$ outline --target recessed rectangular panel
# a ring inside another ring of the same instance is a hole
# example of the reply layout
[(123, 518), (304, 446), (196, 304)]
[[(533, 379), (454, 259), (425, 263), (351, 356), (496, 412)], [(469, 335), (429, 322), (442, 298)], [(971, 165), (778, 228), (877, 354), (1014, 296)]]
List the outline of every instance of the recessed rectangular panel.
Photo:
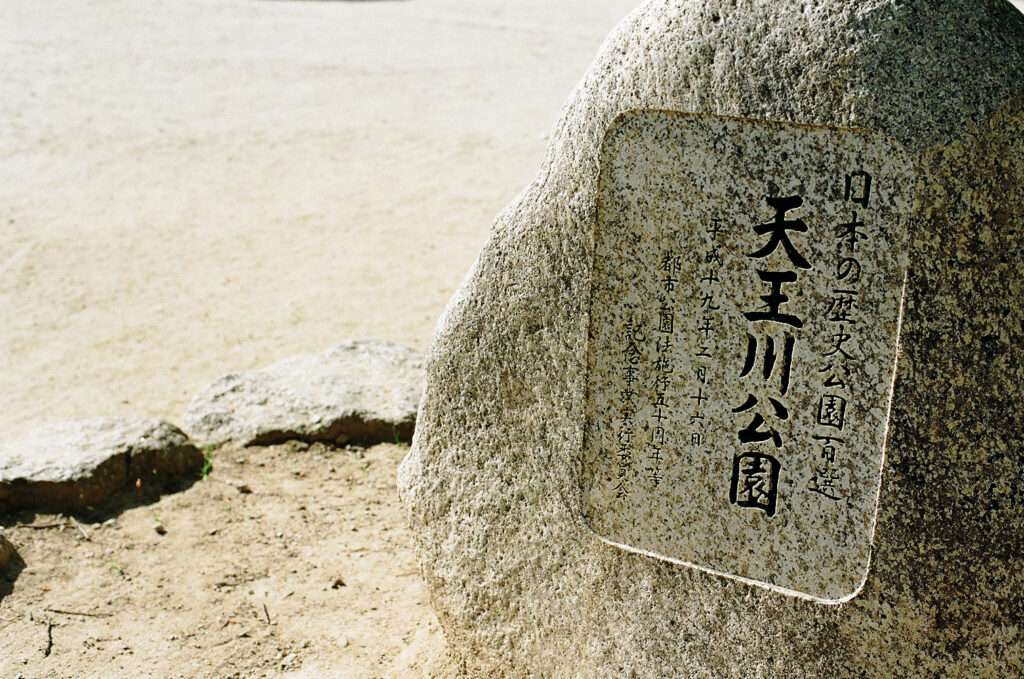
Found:
[(589, 371), (583, 490), (588, 523), (602, 538), (619, 546), (817, 600), (837, 602), (857, 594), (868, 570), (894, 372), (906, 267), (913, 173), (904, 151), (887, 138), (874, 132), (655, 111), (637, 111), (621, 115), (607, 132), (601, 156), (590, 322)]

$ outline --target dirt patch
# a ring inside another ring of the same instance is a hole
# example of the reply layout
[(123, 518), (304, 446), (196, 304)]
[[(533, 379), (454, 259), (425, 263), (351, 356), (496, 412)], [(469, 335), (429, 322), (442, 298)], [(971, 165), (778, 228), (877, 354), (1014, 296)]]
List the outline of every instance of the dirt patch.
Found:
[(458, 676), (421, 582), (396, 493), (394, 474), (408, 447), (384, 444), (365, 450), (294, 442), (270, 447), (226, 448), (210, 453), (214, 467), (208, 476), (183, 492), (112, 515), (16, 515), (3, 520), (6, 535), (17, 551), (0, 578), (0, 677), (218, 677), (454, 678)]

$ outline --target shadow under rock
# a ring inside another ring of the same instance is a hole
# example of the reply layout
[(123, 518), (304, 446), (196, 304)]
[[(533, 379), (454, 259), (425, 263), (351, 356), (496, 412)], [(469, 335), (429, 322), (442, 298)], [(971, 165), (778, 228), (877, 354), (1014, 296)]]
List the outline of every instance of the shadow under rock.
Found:
[[(115, 494), (97, 506), (71, 510), (66, 508), (41, 506), (17, 510), (0, 516), (0, 527), (24, 527), (36, 529), (52, 529), (79, 530), (88, 535), (90, 530), (87, 526), (115, 518), (127, 510), (155, 503), (164, 495), (188, 490), (199, 478), (190, 478), (166, 482), (146, 488), (126, 489)], [(12, 593), (15, 582), (26, 565), (15, 546), (8, 539), (6, 549), (10, 550), (6, 556), (6, 562), (0, 568), (0, 601)], [(37, 524), (36, 520), (42, 515), (50, 519), (49, 523)], [(0, 550), (5, 549), (4, 543), (0, 543)]]
[(178, 479), (168, 479), (139, 488), (126, 488), (115, 493), (96, 505), (77, 508), (42, 503), (0, 515), (0, 526), (9, 527), (19, 525), (25, 526), (34, 524), (39, 515), (56, 515), (76, 520), (82, 524), (99, 523), (117, 517), (125, 511), (155, 503), (164, 495), (179, 493), (190, 488), (201, 478), (198, 476)]
[[(6, 558), (6, 563), (0, 567), (0, 603), (13, 592), (14, 584), (21, 572), (25, 569), (26, 565), (24, 561), (12, 544), (8, 542), (7, 544), (10, 551)], [(2, 544), (0, 550), (5, 548)]]

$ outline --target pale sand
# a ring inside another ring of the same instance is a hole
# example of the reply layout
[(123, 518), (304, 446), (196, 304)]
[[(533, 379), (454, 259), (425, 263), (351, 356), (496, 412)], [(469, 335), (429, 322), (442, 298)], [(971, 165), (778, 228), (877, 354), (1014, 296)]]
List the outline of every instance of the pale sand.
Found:
[(258, 367), (295, 353), (317, 351), (349, 338), (382, 337), (425, 349), (436, 319), (481, 245), (494, 216), (534, 175), (561, 105), (611, 27), (634, 6), (636, 0), (512, 0), (500, 3), (442, 0), (363, 2), (279, 2), (255, 0), (179, 0), (172, 2), (77, 0), (56, 5), (9, 0), (0, 5), (0, 61), (5, 67), (0, 83), (0, 432), (10, 438), (45, 420), (120, 414), (153, 415), (178, 421), (192, 394), (224, 372)]
[(443, 307), (474, 259), (496, 214), (534, 176), (561, 105), (612, 27), (637, 0), (520, 0), (487, 4), (465, 0), (424, 0), (369, 2), (280, 2), (253, 0), (177, 0), (173, 2), (78, 0), (57, 5), (11, 1), (0, 5), (0, 63), (5, 64), (0, 86), (0, 431), (8, 438), (46, 420), (125, 414), (160, 416), (179, 422), (191, 395), (224, 372), (258, 367), (298, 352), (317, 351), (349, 338), (382, 337), (424, 349)]

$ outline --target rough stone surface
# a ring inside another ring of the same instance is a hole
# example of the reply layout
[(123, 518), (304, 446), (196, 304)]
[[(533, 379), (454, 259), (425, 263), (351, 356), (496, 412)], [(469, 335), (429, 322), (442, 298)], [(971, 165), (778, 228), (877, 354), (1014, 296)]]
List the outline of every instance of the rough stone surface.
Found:
[[(490, 238), (441, 320), (427, 360), (424, 394), (414, 445), (399, 478), (434, 605), (452, 647), (472, 677), (996, 677), (1024, 675), (1024, 500), (1020, 488), (1024, 435), (1019, 422), (1024, 388), (1024, 18), (1007, 2), (967, 0), (891, 2), (879, 0), (692, 2), (661, 0), (645, 3), (613, 32), (564, 109), (539, 176), (499, 217)], [(583, 494), (590, 312), (600, 153), (606, 132), (620, 113), (640, 109), (658, 109), (865, 129), (884, 134), (905, 149), (917, 176), (909, 242), (904, 313), (869, 571), (860, 593), (841, 606), (812, 601), (609, 545), (588, 527)]]
[[(906, 268), (913, 170), (904, 152), (882, 136), (860, 131), (653, 111), (620, 115), (606, 136), (601, 157), (591, 296), (583, 490), (587, 524), (613, 544), (824, 601), (840, 602), (859, 590), (868, 569)], [(777, 294), (774, 313), (763, 301)]]
[(134, 488), (148, 492), (153, 488), (164, 489), (170, 484), (193, 477), (203, 464), (203, 455), (176, 426), (163, 421), (139, 418), (109, 418), (56, 423), (34, 430), (24, 439), (0, 444), (0, 515), (21, 509), (35, 509), (53, 511), (73, 510), (99, 505), (121, 491)]
[(422, 384), (422, 365), (420, 357), (410, 349), (399, 344), (377, 340), (358, 340), (344, 343), (320, 354), (305, 354), (291, 357), (262, 370), (224, 375), (198, 394), (191, 403), (185, 417), (185, 429), (198, 443), (218, 445), (230, 441), (243, 445), (264, 445), (294, 440), (368, 444), (385, 441), (409, 440), (412, 435)]

